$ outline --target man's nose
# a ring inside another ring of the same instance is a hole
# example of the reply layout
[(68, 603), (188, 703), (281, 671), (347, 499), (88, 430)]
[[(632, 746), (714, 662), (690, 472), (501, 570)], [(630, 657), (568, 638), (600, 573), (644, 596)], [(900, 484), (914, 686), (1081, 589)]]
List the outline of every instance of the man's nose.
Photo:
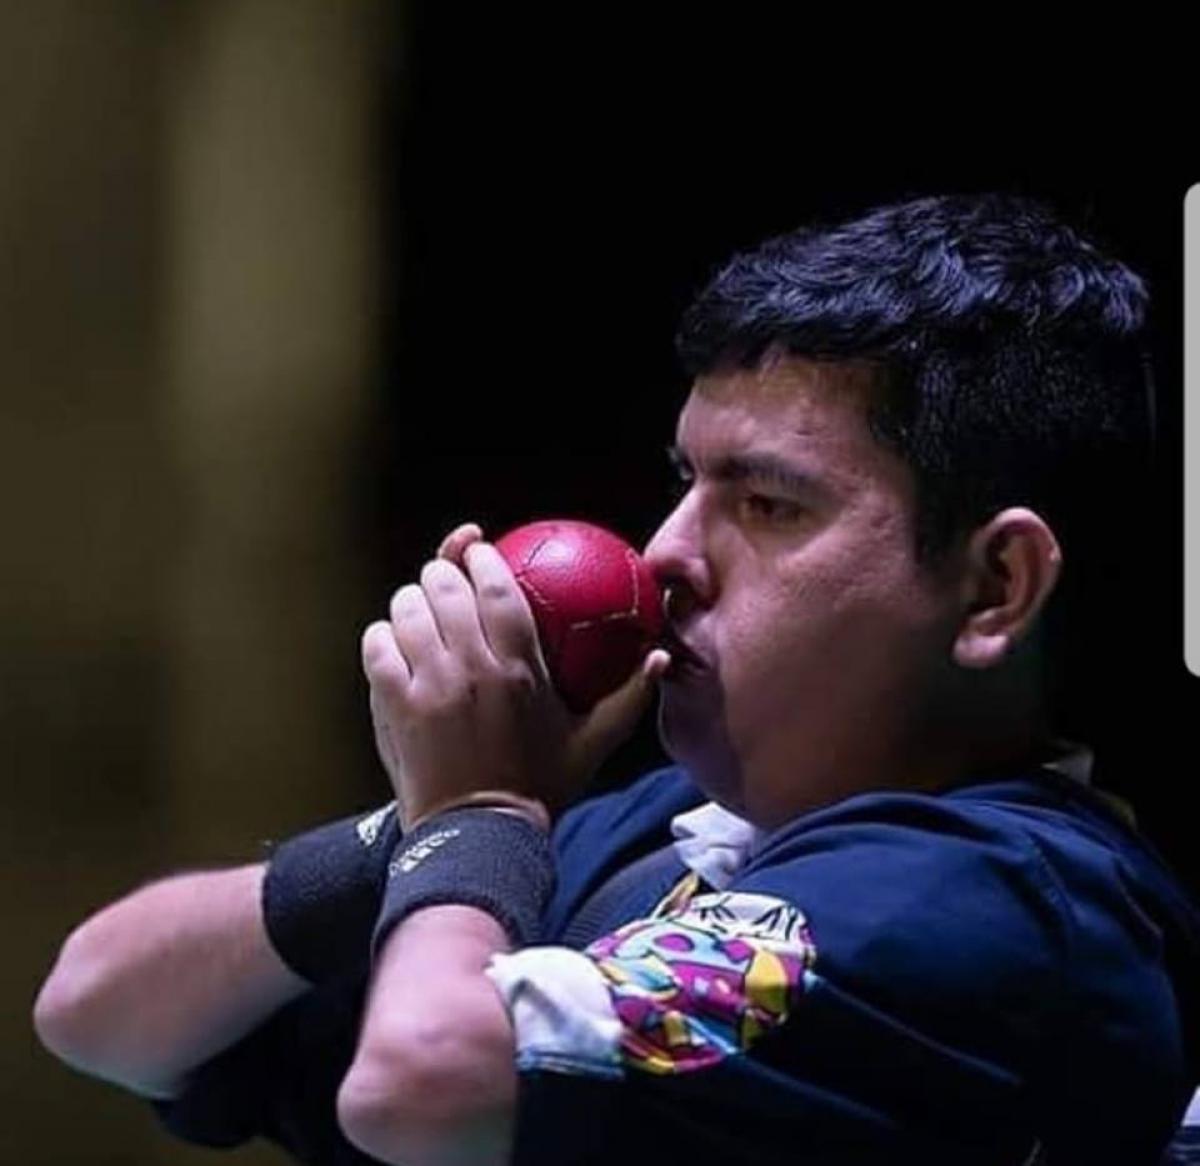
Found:
[(689, 498), (685, 498), (666, 518), (645, 546), (643, 557), (669, 601), (668, 618), (679, 618), (685, 609), (697, 603), (705, 605), (711, 602), (712, 574), (705, 552), (701, 517)]

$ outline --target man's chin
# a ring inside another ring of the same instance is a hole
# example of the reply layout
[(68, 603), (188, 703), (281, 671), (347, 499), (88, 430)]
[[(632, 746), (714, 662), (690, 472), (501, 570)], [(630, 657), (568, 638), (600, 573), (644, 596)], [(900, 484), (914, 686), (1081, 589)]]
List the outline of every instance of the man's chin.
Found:
[(745, 807), (742, 787), (740, 766), (734, 764), (732, 758), (727, 758), (725, 764), (717, 763), (723, 749), (707, 741), (703, 746), (694, 741), (674, 739), (665, 725), (660, 711), (658, 726), (660, 744), (671, 761), (683, 769), (695, 785), (713, 801), (732, 813), (743, 816)]

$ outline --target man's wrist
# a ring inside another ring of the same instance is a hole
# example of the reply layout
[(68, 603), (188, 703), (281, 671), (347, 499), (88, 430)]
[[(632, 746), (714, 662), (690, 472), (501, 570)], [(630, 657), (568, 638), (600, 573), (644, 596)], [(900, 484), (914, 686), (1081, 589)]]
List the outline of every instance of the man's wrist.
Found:
[(478, 808), (501, 810), (522, 817), (537, 829), (549, 834), (552, 827), (551, 816), (545, 804), (540, 800), (505, 790), (479, 790), (443, 801), (421, 811), (415, 815), (405, 815), (406, 834), (438, 815), (455, 809)]
[(556, 880), (548, 831), (515, 810), (515, 806), (473, 806), (448, 809), (421, 820), (396, 847), (388, 869), (388, 880), (372, 942), (372, 958), (376, 959), (389, 933), (407, 917), (423, 907), (453, 904), (476, 907), (489, 913), (503, 925), (513, 945), (518, 948), (536, 941), (542, 913)]

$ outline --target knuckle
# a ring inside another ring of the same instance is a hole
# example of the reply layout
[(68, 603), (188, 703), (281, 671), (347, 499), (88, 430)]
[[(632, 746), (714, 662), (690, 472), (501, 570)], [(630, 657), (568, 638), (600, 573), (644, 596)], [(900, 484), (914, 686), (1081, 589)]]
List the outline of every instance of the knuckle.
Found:
[(476, 686), (465, 677), (457, 676), (443, 676), (434, 684), (426, 684), (415, 690), (413, 701), (414, 709), (423, 716), (431, 718), (443, 718), (455, 713), (475, 700), (477, 693)]
[(512, 602), (515, 598), (511, 589), (503, 580), (489, 580), (482, 585), (479, 593), (481, 599), (494, 604)]
[(368, 669), (367, 675), (372, 689), (391, 699), (404, 694), (407, 688), (407, 678), (403, 671), (394, 661), (384, 660), (378, 662)]
[(502, 666), (502, 676), (505, 684), (510, 690), (521, 694), (533, 692), (537, 685), (535, 674), (527, 662), (518, 659), (505, 662)]

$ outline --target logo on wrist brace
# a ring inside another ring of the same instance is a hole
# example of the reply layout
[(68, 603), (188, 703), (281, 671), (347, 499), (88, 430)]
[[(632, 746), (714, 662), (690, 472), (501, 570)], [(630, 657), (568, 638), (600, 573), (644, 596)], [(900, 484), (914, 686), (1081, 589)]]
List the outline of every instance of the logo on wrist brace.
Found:
[(389, 803), (359, 821), (355, 827), (358, 837), (365, 847), (371, 847), (378, 837), (387, 816), (395, 807), (395, 803)]
[(389, 863), (388, 873), (390, 879), (399, 874), (411, 872), (435, 851), (451, 839), (459, 835), (461, 831), (456, 826), (435, 831), (419, 842), (412, 845)]

